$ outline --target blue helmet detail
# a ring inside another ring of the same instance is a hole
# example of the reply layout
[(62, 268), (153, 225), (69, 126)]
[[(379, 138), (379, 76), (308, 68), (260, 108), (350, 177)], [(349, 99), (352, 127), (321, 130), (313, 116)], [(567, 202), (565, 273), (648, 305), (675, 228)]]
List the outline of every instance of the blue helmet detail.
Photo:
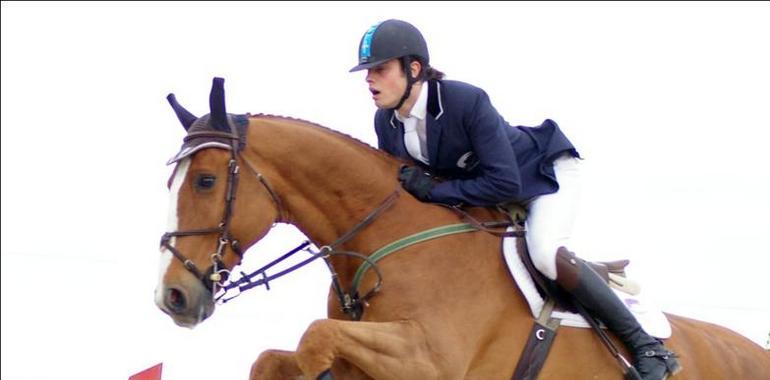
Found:
[(367, 62), (371, 56), (371, 49), (372, 39), (376, 30), (381, 23), (377, 23), (369, 28), (365, 34), (362, 40), (360, 48), (359, 59), (360, 62)]

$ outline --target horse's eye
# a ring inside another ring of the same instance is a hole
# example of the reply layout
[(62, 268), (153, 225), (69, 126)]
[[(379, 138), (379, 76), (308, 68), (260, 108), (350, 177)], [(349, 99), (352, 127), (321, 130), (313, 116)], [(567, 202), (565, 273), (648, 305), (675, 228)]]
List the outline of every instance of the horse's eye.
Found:
[(212, 175), (207, 175), (203, 174), (198, 176), (195, 183), (197, 188), (201, 190), (208, 190), (212, 189), (216, 181), (216, 177)]

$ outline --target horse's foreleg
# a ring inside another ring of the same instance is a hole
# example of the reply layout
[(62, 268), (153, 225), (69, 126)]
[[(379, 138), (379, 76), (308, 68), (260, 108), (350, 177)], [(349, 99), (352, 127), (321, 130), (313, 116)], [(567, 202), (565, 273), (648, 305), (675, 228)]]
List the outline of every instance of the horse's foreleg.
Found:
[(313, 322), (302, 337), (295, 357), (298, 365), (308, 380), (314, 380), (331, 368), (335, 359), (340, 358), (359, 368), (369, 376), (378, 380), (396, 379), (400, 380), (419, 379), (438, 379), (441, 371), (437, 358), (429, 349), (423, 331), (413, 321), (385, 322), (380, 323), (370, 322), (354, 322), (326, 319)]
[(290, 351), (274, 350), (266, 350), (259, 357), (252, 365), (249, 380), (293, 380), (302, 379), (302, 373), (297, 364), (295, 357), (295, 353)]

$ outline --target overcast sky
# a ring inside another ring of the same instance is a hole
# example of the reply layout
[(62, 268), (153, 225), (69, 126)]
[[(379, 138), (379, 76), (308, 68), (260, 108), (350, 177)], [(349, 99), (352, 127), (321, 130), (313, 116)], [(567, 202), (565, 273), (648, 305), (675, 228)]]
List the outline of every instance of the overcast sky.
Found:
[[(206, 114), (212, 77), (224, 76), (228, 111), (235, 113), (272, 113), (310, 120), (376, 145), (372, 124), (373, 107), (362, 72), (350, 74), (361, 35), (376, 21), (402, 17), (417, 26), (427, 39), (433, 65), (452, 78), (482, 87), (511, 125), (538, 125), (546, 118), (555, 119), (583, 154), (583, 198), (572, 250), (589, 259), (631, 258), (630, 275), (641, 282), (646, 295), (668, 311), (726, 326), (765, 346), (770, 330), (769, 159), (767, 148), (770, 131), (770, 9), (768, 3), (568, 3), (334, 4), (168, 3), (2, 3), (2, 251), (2, 379), (121, 379), (162, 361), (165, 380), (215, 378), (246, 379), (251, 362), (266, 348), (293, 349), (310, 321), (324, 317), (329, 273), (320, 262), (273, 283), (271, 291), (255, 290), (217, 309), (214, 315), (192, 331), (177, 326), (152, 303), (158, 268), (158, 242), (167, 225), (169, 167), (164, 164), (180, 147), (184, 132), (164, 97), (171, 91), (193, 114)], [(253, 269), (304, 240), (292, 226), (280, 226), (246, 254), (245, 269)]]

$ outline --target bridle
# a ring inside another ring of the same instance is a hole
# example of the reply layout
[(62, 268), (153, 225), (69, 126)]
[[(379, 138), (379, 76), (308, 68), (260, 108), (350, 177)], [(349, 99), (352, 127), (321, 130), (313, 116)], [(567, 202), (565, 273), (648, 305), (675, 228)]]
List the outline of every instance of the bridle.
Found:
[[(332, 284), (344, 312), (355, 320), (360, 319), (366, 301), (379, 291), (382, 283), (382, 276), (375, 262), (358, 253), (337, 249), (371, 223), (383, 212), (395, 203), (400, 194), (398, 190), (389, 195), (380, 205), (343, 235), (330, 244), (322, 247), (316, 252), (312, 252), (312, 257), (281, 272), (268, 276), (265, 271), (311, 244), (306, 242), (251, 274), (242, 276), (238, 281), (227, 283), (231, 271), (226, 269), (223, 257), (226, 252), (225, 248), (228, 244), (235, 254), (239, 256), (239, 262), (244, 258), (239, 242), (231, 235), (230, 224), (233, 213), (233, 204), (239, 182), (240, 169), (238, 158), (248, 167), (270, 195), (275, 205), (278, 214), (274, 224), (288, 220), (281, 199), (267, 180), (246, 158), (238, 154), (236, 149), (239, 139), (237, 134), (217, 131), (190, 132), (185, 138), (185, 142), (193, 138), (228, 138), (231, 142), (231, 157), (228, 164), (228, 176), (223, 217), (220, 223), (215, 227), (166, 232), (162, 236), (160, 245), (171, 252), (184, 266), (192, 274), (210, 291), (215, 302), (220, 301), (224, 303), (238, 296), (242, 291), (263, 285), (269, 289), (269, 281), (294, 271), (319, 258), (323, 258), (332, 276)], [(357, 291), (352, 293), (343, 291), (336, 272), (329, 259), (332, 256), (347, 256), (357, 258), (368, 264), (378, 277), (376, 284), (360, 297)], [(211, 265), (205, 271), (201, 271), (195, 263), (171, 244), (171, 238), (179, 237), (207, 235), (219, 233), (217, 249), (210, 255)], [(238, 295), (226, 297), (229, 291), (238, 288)], [(263, 275), (257, 282), (250, 280), (257, 275)]]
[[(231, 157), (228, 164), (228, 176), (223, 217), (220, 223), (215, 227), (167, 232), (162, 235), (160, 245), (171, 252), (184, 266), (188, 271), (201, 281), (206, 288), (214, 295), (218, 291), (217, 287), (222, 287), (229, 276), (230, 272), (225, 266), (223, 258), (227, 244), (242, 261), (243, 255), (239, 241), (232, 236), (230, 229), (230, 224), (233, 212), (233, 205), (239, 181), (240, 170), (237, 151), (239, 136), (233, 133), (215, 131), (192, 132), (185, 137), (185, 142), (195, 138), (228, 138), (231, 143)], [(171, 238), (177, 237), (206, 235), (220, 233), (216, 250), (210, 256), (211, 264), (206, 271), (201, 271), (195, 263), (171, 244)], [(278, 216), (275, 223), (283, 220), (283, 207), (280, 199), (267, 181), (245, 158), (241, 157), (270, 195), (277, 208)]]

